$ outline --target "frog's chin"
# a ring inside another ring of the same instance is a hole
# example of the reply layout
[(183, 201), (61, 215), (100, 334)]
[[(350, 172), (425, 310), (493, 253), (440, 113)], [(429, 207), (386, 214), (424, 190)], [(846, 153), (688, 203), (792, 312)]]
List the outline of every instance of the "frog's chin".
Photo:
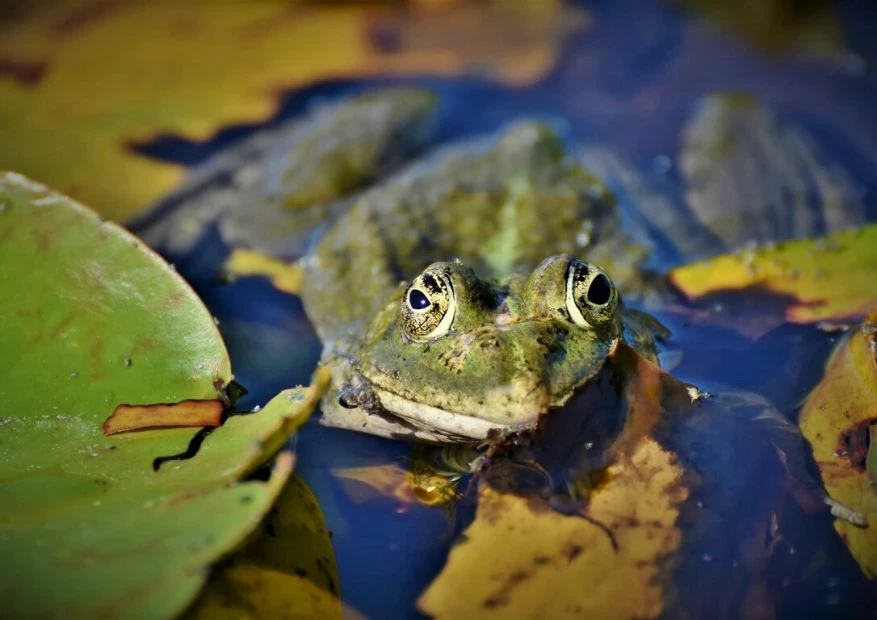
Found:
[(386, 412), (407, 421), (413, 425), (444, 436), (448, 439), (455, 438), (459, 441), (474, 441), (486, 439), (492, 431), (505, 432), (516, 432), (530, 430), (536, 427), (539, 413), (535, 411), (531, 421), (513, 424), (500, 424), (476, 417), (470, 414), (448, 411), (422, 403), (413, 401), (373, 385), (374, 392)]

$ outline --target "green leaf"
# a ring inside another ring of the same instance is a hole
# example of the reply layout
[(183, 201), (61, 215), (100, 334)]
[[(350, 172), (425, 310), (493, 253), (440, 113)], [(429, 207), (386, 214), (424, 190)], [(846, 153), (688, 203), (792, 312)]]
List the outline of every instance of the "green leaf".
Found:
[(277, 449), (313, 409), (319, 388), (284, 391), (259, 414), (233, 417), (206, 439), (195, 459), (168, 462), (153, 472), (153, 458), (183, 452), (193, 435), (192, 429), (151, 430), (104, 438), (100, 426), (117, 405), (217, 398), (217, 389), (231, 380), (230, 362), (213, 320), (192, 290), (169, 266), (131, 235), (69, 199), (14, 173), (0, 174), (0, 348), (5, 360), (0, 366), (0, 492), (4, 505), (0, 519), (0, 610), (13, 617), (99, 616), (166, 617), (180, 612), (195, 596), (206, 577), (206, 567), (234, 548), (256, 527), (283, 487), (292, 467), (291, 455), (280, 457), (269, 482), (236, 483)]

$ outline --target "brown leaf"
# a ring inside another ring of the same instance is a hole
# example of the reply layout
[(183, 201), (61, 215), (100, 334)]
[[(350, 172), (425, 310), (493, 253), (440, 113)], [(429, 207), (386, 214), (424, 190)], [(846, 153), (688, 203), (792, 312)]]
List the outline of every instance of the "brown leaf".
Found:
[(132, 431), (159, 428), (182, 427), (217, 427), (221, 425), (225, 405), (219, 400), (197, 400), (189, 399), (177, 403), (167, 404), (137, 405), (120, 404), (101, 426), (105, 436)]

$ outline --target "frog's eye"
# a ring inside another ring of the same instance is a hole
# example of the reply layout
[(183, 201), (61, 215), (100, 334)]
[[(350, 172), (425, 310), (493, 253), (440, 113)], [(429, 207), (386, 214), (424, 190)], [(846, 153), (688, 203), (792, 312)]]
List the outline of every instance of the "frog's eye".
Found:
[(449, 277), (445, 274), (437, 271), (426, 271), (415, 279), (406, 291), (401, 303), (401, 319), (404, 332), (414, 342), (425, 342), (441, 337), (449, 331), (456, 313), (456, 303), (453, 287)]
[(614, 320), (618, 299), (617, 289), (605, 273), (598, 266), (590, 265), (576, 259), (572, 259), (567, 267), (566, 282), (566, 305), (573, 322), (581, 327), (590, 328), (599, 327), (610, 323)]

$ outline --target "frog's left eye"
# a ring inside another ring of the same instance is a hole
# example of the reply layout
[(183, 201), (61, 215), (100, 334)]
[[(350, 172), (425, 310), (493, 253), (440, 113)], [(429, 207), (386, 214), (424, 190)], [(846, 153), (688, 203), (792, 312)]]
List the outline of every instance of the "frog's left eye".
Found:
[(611, 323), (615, 318), (615, 313), (618, 303), (618, 293), (614, 285), (605, 273), (597, 266), (585, 263), (577, 259), (572, 259), (567, 267), (566, 282), (566, 305), (573, 322), (581, 327), (590, 328), (599, 327)]
[(401, 320), (404, 333), (414, 342), (426, 342), (441, 337), (449, 331), (456, 313), (456, 302), (452, 282), (446, 273), (428, 270), (416, 278), (406, 291), (401, 302)]

